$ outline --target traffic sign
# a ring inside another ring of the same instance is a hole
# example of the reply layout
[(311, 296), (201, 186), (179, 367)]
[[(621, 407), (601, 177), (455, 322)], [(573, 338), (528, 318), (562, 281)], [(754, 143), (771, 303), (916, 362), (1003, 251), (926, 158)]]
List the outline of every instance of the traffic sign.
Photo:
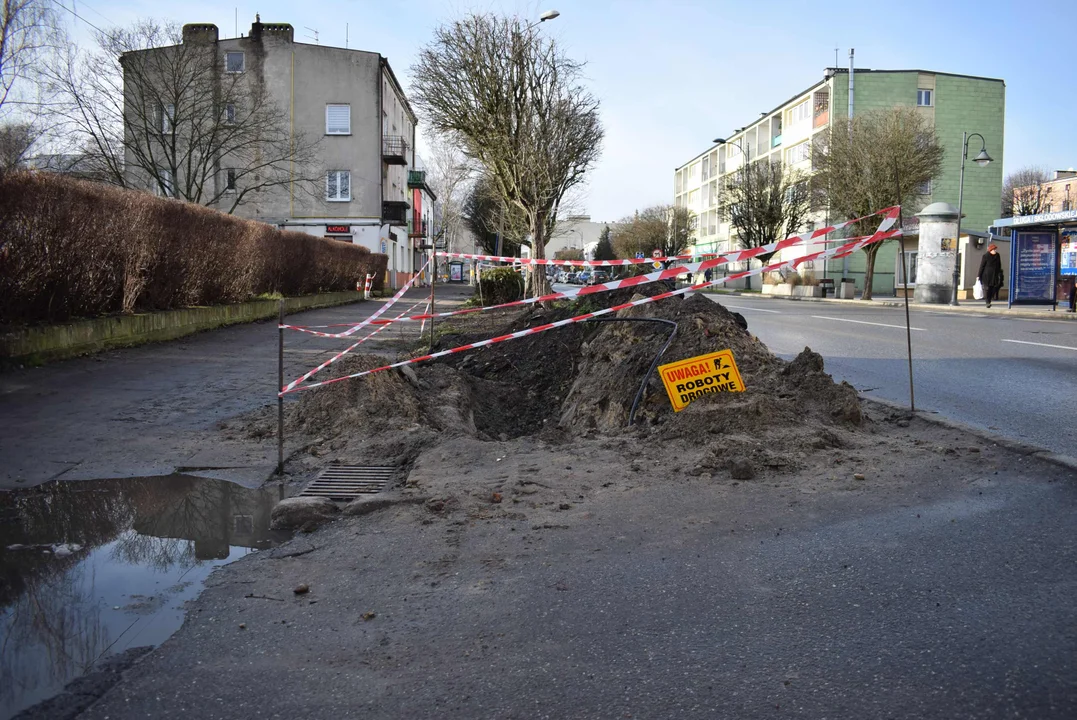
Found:
[(645, 257), (643, 252), (636, 252), (635, 255), (635, 259), (639, 259), (640, 260), (645, 258), (643, 257)]
[(662, 257), (662, 254), (661, 250), (656, 248), (652, 252), (652, 257), (657, 259), (658, 258)]
[(660, 270), (663, 268), (663, 264), (661, 262), (657, 261), (652, 261), (652, 265), (655, 270)]

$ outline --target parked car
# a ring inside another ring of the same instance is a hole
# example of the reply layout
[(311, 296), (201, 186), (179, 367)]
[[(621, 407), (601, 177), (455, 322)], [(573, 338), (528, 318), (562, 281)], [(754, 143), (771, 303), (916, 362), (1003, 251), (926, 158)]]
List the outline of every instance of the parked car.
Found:
[(570, 277), (571, 273), (567, 271), (563, 270), (556, 274), (555, 282), (563, 284), (570, 282)]
[(603, 271), (595, 271), (589, 274), (587, 284), (591, 285), (601, 284), (609, 281), (609, 277), (607, 273)]
[(589, 284), (589, 280), (592, 274), (590, 271), (583, 271), (578, 274), (577, 279), (577, 284), (584, 285)]

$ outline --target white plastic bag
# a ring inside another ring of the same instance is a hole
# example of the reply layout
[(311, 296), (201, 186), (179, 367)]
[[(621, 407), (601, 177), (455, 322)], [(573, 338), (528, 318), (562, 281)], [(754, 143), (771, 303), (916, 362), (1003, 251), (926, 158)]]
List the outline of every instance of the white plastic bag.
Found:
[(979, 300), (984, 299), (984, 289), (982, 284), (979, 278), (978, 278), (973, 288), (973, 293), (974, 299)]

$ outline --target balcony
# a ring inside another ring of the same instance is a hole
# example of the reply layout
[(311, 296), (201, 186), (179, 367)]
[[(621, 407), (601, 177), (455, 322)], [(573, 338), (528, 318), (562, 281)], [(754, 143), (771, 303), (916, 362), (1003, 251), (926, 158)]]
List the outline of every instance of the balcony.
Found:
[(782, 143), (782, 135), (779, 134), (773, 137), (771, 143), (772, 148), (780, 146)]
[(417, 227), (414, 223), (409, 226), (409, 238), (426, 238), (429, 234), (429, 230), (428, 221), (422, 220)]
[(382, 151), (383, 160), (386, 164), (395, 165), (408, 165), (407, 155), (409, 146), (405, 138), (401, 136), (393, 135), (383, 136)]
[(407, 184), (408, 188), (415, 189), (427, 189), (426, 178), (426, 170), (409, 170)]
[(408, 221), (407, 217), (410, 207), (409, 203), (402, 201), (383, 201), (382, 208), (382, 222), (394, 226), (408, 226)]

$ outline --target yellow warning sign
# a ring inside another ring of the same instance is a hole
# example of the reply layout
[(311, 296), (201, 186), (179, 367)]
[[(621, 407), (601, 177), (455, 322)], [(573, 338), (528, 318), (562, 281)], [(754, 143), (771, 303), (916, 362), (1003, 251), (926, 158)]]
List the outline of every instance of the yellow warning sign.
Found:
[(745, 390), (745, 386), (737, 368), (731, 350), (724, 350), (659, 366), (659, 371), (675, 412), (683, 410), (692, 400), (705, 395), (720, 392), (740, 392)]

